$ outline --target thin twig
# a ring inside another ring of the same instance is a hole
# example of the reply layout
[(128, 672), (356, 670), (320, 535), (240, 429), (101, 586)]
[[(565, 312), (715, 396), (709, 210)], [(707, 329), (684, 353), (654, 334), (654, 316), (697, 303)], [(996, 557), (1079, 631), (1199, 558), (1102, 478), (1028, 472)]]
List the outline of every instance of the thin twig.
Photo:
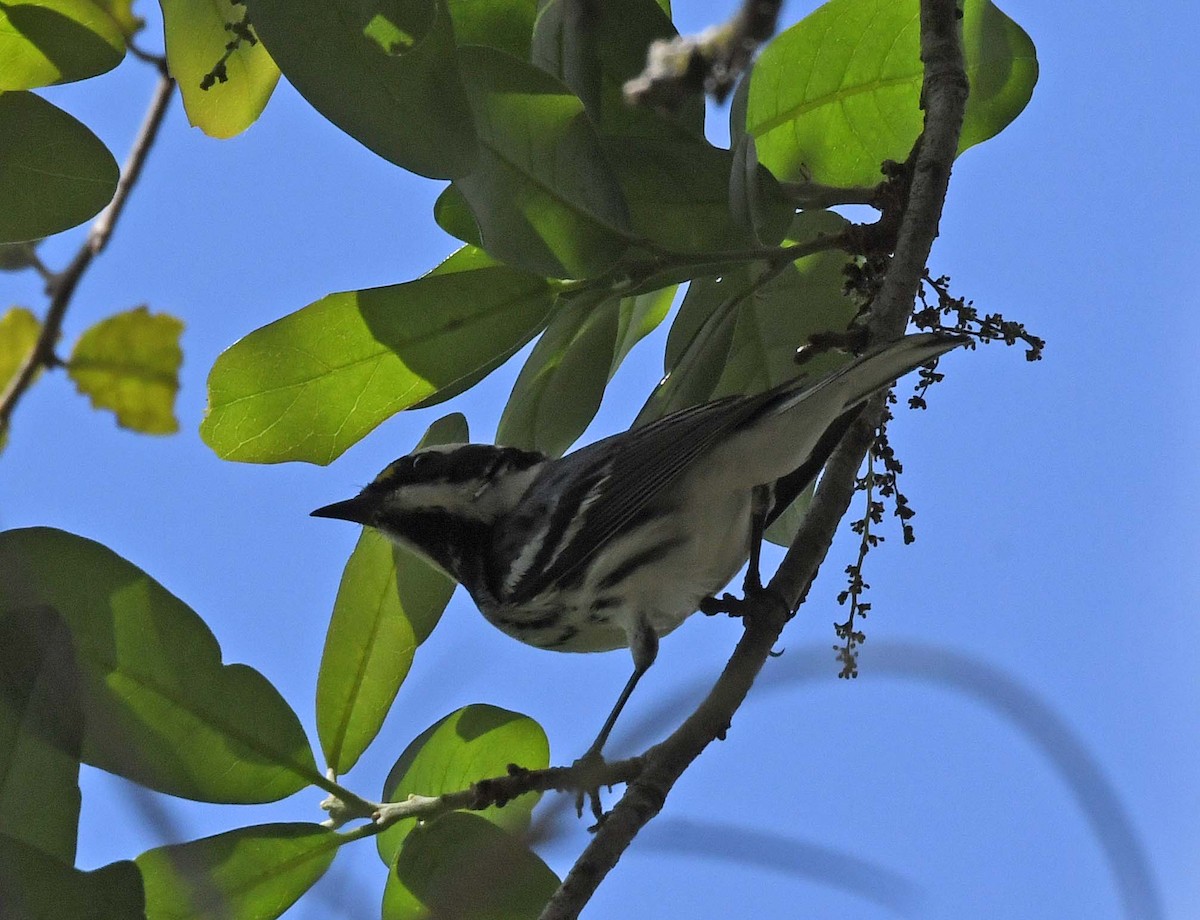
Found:
[(163, 69), (142, 125), (127, 159), (112, 200), (93, 223), (85, 240), (66, 268), (48, 278), (47, 287), (51, 300), (36, 343), (0, 397), (0, 438), (7, 432), (15, 406), (32, 383), (40, 369), (60, 365), (55, 350), (65, 315), (79, 282), (93, 260), (107, 245), (132, 189), (136, 183), (165, 116), (176, 83)]
[[(765, 594), (753, 600), (745, 632), (720, 678), (699, 708), (666, 740), (646, 753), (643, 773), (631, 783), (543, 911), (541, 920), (570, 920), (577, 916), (639, 831), (659, 811), (676, 780), (709, 743), (723, 735), (786, 624), (810, 587), (852, 498), (858, 470), (871, 444), (883, 404), (883, 395), (875, 397), (850, 428), (830, 460), (799, 533)], [(875, 304), (870, 328), (877, 342), (898, 338), (905, 328), (938, 225), (965, 107), (967, 84), (958, 33), (956, 0), (921, 0), (921, 58), (925, 65), (924, 87), (925, 129), (913, 152), (914, 174), (891, 266)]]

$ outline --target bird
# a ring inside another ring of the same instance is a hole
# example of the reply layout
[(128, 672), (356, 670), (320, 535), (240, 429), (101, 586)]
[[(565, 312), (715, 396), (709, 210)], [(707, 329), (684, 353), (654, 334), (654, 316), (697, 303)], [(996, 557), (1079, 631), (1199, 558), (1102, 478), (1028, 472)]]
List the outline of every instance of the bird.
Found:
[(732, 395), (689, 407), (582, 447), (559, 458), (516, 447), (474, 443), (428, 446), (394, 461), (354, 497), (313, 510), (311, 516), (345, 520), (377, 529), (394, 543), (416, 552), (462, 585), (487, 620), (513, 638), (538, 648), (574, 652), (595, 652), (629, 647), (635, 668), (584, 759), (599, 757), (624, 705), (657, 656), (659, 640), (708, 603), (749, 562), (745, 590), (761, 589), (757, 557), (764, 530), (817, 476), (840, 439), (871, 395), (965, 342), (961, 336), (919, 332), (870, 349), (822, 377), (800, 377), (755, 395)]

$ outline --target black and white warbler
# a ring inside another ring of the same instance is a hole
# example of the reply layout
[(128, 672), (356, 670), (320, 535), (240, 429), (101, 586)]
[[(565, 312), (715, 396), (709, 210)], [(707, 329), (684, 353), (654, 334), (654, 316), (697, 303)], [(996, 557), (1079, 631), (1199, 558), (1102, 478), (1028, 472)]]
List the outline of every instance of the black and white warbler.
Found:
[(919, 333), (870, 351), (816, 380), (797, 379), (756, 396), (731, 396), (688, 408), (582, 448), (559, 459), (516, 448), (477, 444), (433, 446), (396, 460), (355, 497), (311, 512), (315, 516), (342, 519), (377, 528), (397, 543), (419, 552), (463, 585), (488, 620), (510, 636), (535, 647), (589, 653), (629, 646), (635, 669), (588, 755), (598, 755), (633, 687), (657, 657), (658, 637), (674, 630), (751, 560), (747, 586), (758, 587), (757, 556), (763, 530), (815, 477), (866, 399), (899, 377), (964, 342), (961, 338)]

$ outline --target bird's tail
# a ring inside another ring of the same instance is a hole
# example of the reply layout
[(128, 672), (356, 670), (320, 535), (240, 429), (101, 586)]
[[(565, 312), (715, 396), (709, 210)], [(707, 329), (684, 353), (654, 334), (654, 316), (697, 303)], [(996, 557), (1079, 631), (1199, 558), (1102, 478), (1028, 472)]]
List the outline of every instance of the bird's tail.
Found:
[(868, 351), (833, 372), (813, 380), (803, 379), (778, 387), (740, 427), (740, 436), (730, 439), (722, 448), (724, 469), (739, 471), (742, 481), (757, 484), (777, 482), (787, 477), (789, 487), (804, 480), (796, 491), (802, 490), (820, 469), (854, 416), (854, 410), (873, 394), (918, 367), (967, 342), (965, 337), (933, 333), (914, 334)]

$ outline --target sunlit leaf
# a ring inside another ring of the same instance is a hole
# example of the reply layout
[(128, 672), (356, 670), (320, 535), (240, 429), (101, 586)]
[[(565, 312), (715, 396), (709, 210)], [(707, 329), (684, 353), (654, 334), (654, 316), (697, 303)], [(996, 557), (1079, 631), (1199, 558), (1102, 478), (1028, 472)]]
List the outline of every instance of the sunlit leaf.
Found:
[(467, 258), (408, 283), (330, 295), (245, 337), (218, 358), (209, 376), (209, 412), (201, 427), (201, 436), (222, 458), (253, 462), (297, 460), (326, 464), (395, 412), (452, 395), (497, 367), (541, 330), (553, 304), (553, 286), (543, 278), (502, 266)]
[(80, 803), (78, 780), (84, 725), (79, 690), (79, 677), (69, 630), (53, 610), (37, 607), (0, 613), (0, 826), (8, 836), (16, 838), (69, 865), (74, 863)]
[(67, 371), (81, 393), (90, 397), (93, 407), (113, 410), (120, 425), (143, 433), (164, 434), (176, 432), (179, 426), (174, 413), (174, 400), (179, 387), (179, 370), (183, 359), (178, 340), (183, 328), (182, 321), (167, 314), (153, 315), (144, 306), (104, 319), (84, 332), (76, 344), (67, 365)]
[[(26, 308), (13, 306), (0, 319), (0, 393), (4, 392), (35, 347), (40, 331), (41, 324), (34, 314)], [(8, 430), (0, 430), (0, 452), (6, 447)], [(34, 373), (40, 375), (40, 369)]]
[(247, 7), (225, 0), (159, 0), (163, 12), (166, 52), (172, 74), (178, 82), (189, 123), (215, 138), (228, 138), (239, 134), (256, 121), (266, 105), (281, 75), (262, 42), (254, 43), (244, 39), (229, 53), (225, 47), (237, 38), (226, 26), (242, 22)]
[(27, 308), (14, 306), (9, 308), (0, 319), (0, 393), (8, 385), (35, 346), (41, 327), (40, 320)]
[(253, 826), (185, 843), (160, 847), (140, 854), (135, 860), (145, 882), (146, 920), (271, 920), (282, 914), (321, 878), (331, 863), (343, 839), (334, 831), (316, 824), (294, 823)]
[(523, 60), (529, 58), (538, 0), (447, 0), (457, 45), (483, 45), (497, 49)]
[(99, 6), (87, 0), (8, 0), (0, 6), (0, 91), (21, 90), (84, 79), (106, 72), (119, 64), (125, 53), (124, 38), (114, 20)]
[(21, 920), (147, 920), (143, 907), (142, 879), (134, 863), (127, 861), (116, 862), (90, 872), (84, 872), (0, 831), (0, 912), (4, 917)]
[(75, 226), (96, 214), (111, 200), (116, 188), (120, 170), (110, 152), (85, 126), (55, 106), (28, 92), (5, 92), (0, 97), (0, 175), (0, 243), (35, 240)]
[[(454, 581), (414, 553), (395, 545), (374, 528), (365, 528), (344, 569), (327, 635), (317, 683), (317, 726), (327, 765), (338, 775), (348, 772), (377, 734), (410, 667), (416, 646), (430, 634), (454, 591)], [(466, 443), (468, 436), (466, 418), (457, 412), (434, 423), (416, 447), (442, 443)]]
[(247, 0), (251, 22), (282, 71), (313, 107), (341, 129), (379, 155), (411, 171), (433, 178), (452, 178), (469, 171), (476, 159), (475, 127), (457, 69), (452, 18), (442, 0), (415, 0), (400, 4), (385, 0)]
[(422, 920), (453, 917), (457, 920), (535, 920), (560, 884), (556, 875), (525, 843), (475, 814), (454, 812), (411, 832), (388, 877), (382, 912), (383, 920)]
[[(884, 159), (905, 160), (921, 129), (923, 116), (918, 105), (923, 71), (919, 56), (918, 0), (832, 0), (768, 43), (755, 64), (749, 92), (746, 128), (756, 139), (760, 161), (782, 180), (812, 179), (835, 185), (867, 185), (880, 181), (880, 164)], [(1027, 34), (988, 0), (965, 0), (962, 32), (971, 91), (959, 145), (959, 152), (998, 133), (1019, 114), (1031, 97), (1038, 71), (1035, 49)]]
[(145, 573), (98, 543), (51, 528), (31, 528), (0, 532), (0, 612), (45, 607), (55, 610), (70, 628), (81, 673), (86, 730), (83, 751), (85, 761), (155, 789), (183, 797), (214, 802), (271, 802), (305, 787), (316, 774), (313, 756), (297, 717), (273, 686), (258, 672), (244, 664), (222, 665), (216, 640), (199, 616)]
[(142, 17), (134, 15), (133, 10), (134, 0), (94, 0), (97, 6), (103, 9), (114, 21), (119, 29), (126, 38), (130, 38), (144, 27), (145, 21)]
[(599, 140), (581, 101), (556, 79), (528, 63), (487, 47), (466, 47), (459, 51), (459, 61), (482, 145), (475, 168), (456, 182), (477, 222), (483, 248), (506, 263), (552, 277), (583, 277), (597, 274), (612, 264), (626, 248), (628, 218), (621, 192), (600, 147)]
[[(529, 769), (543, 769), (549, 765), (549, 746), (543, 729), (529, 717), (485, 704), (473, 704), (458, 710), (433, 725), (410, 743), (392, 768), (384, 785), (384, 798), (388, 801), (402, 801), (410, 794), (433, 796), (464, 789), (479, 780), (505, 774), (510, 763)], [(474, 813), (508, 830), (524, 830), (538, 795), (518, 797), (501, 808), (493, 807)], [(417, 824), (414, 818), (395, 823), (376, 838), (383, 861), (390, 865)]]

